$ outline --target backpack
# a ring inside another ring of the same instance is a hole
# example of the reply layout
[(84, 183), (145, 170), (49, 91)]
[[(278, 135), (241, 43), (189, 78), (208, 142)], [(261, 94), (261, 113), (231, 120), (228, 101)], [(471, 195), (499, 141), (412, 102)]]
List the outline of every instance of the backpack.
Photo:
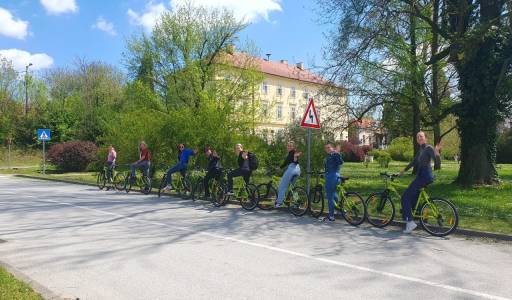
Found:
[(258, 159), (254, 153), (248, 152), (249, 167), (251, 171), (257, 170), (259, 165)]

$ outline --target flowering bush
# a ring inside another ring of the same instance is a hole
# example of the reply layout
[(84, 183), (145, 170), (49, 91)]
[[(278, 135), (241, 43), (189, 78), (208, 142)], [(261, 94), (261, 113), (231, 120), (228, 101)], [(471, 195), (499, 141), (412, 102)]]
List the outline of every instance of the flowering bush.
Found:
[(71, 141), (53, 145), (48, 152), (47, 158), (55, 166), (64, 171), (85, 171), (90, 163), (95, 160), (98, 147), (94, 143), (87, 141)]

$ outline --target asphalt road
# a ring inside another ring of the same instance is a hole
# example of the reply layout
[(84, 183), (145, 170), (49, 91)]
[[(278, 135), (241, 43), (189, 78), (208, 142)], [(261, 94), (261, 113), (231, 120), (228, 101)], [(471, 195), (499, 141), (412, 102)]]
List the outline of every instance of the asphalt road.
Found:
[(9, 264), (36, 282), (63, 298), (100, 299), (390, 299), (512, 299), (512, 245), (457, 237), (443, 239), (431, 237), (420, 231), (405, 237), (397, 228), (379, 229), (363, 226), (357, 229), (338, 220), (333, 224), (324, 224), (309, 217), (297, 218), (282, 212), (244, 211), (235, 205), (217, 209), (206, 203), (181, 200), (168, 197), (160, 199), (152, 195), (130, 194), (100, 191), (93, 187), (25, 179), (0, 175), (0, 240), (0, 261)]

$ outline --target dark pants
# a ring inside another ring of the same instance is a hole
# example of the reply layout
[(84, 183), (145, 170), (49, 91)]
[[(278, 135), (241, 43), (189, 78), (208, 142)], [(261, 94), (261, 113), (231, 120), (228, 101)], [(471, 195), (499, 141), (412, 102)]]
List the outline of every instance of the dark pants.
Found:
[(209, 170), (204, 178), (204, 188), (205, 196), (206, 198), (210, 196), (209, 185), (210, 180), (212, 179), (219, 180), (221, 176), (221, 170), (217, 169), (212, 169), (214, 170)]
[(170, 168), (167, 172), (166, 182), (168, 185), (172, 183), (172, 174), (178, 172), (180, 172), (183, 177), (185, 177), (187, 168), (187, 165), (179, 163), (174, 166)]
[(249, 184), (251, 173), (252, 173), (251, 170), (243, 169), (237, 169), (232, 171), (227, 175), (228, 181), (228, 191), (232, 191), (233, 189), (233, 178), (243, 176), (243, 178), (246, 184)]
[(108, 167), (107, 172), (107, 179), (111, 180), (112, 178), (113, 170), (115, 167), (115, 162), (111, 161), (108, 161), (107, 164)]
[(131, 164), (131, 179), (135, 179), (136, 175), (136, 169), (141, 169), (146, 177), (149, 177), (149, 174), (150, 162), (145, 160), (138, 163), (135, 163)]
[(413, 221), (413, 216), (412, 209), (416, 206), (421, 189), (425, 187), (433, 181), (432, 170), (424, 169), (423, 170), (419, 169), (416, 177), (411, 183), (403, 194), (401, 200), (402, 212), (403, 220), (408, 221)]

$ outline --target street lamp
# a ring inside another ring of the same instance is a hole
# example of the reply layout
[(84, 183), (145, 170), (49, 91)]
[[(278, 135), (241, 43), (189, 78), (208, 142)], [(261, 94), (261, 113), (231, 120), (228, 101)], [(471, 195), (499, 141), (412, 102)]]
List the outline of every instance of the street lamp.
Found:
[(29, 67), (33, 65), (34, 64), (30, 63), (26, 66), (25, 75), (25, 115), (27, 114), (28, 110), (28, 71)]

